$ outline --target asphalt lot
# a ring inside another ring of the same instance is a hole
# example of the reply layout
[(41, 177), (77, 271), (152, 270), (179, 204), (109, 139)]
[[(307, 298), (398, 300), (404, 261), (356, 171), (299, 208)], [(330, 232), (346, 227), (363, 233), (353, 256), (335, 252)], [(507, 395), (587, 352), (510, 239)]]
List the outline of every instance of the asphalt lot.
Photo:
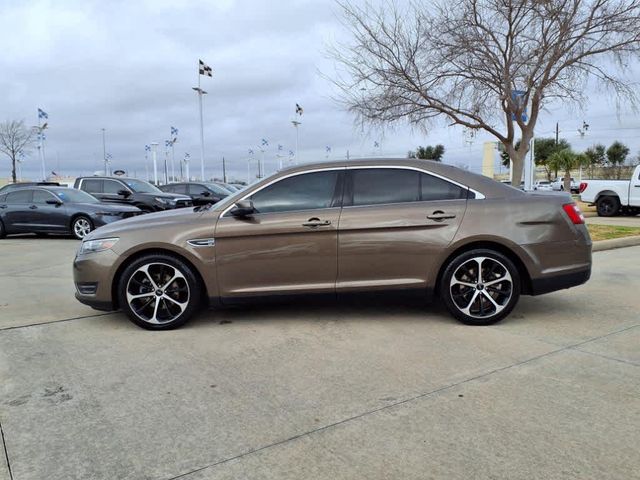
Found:
[(132, 325), (121, 313), (101, 314), (74, 301), (71, 264), (77, 241), (65, 239), (14, 238), (0, 241), (0, 419), (7, 458), (0, 448), (0, 480), (63, 479), (354, 479), (633, 479), (640, 470), (640, 246), (595, 253), (593, 279), (583, 287), (534, 298), (524, 297), (509, 319), (493, 327), (469, 327), (454, 322), (440, 306), (396, 302), (276, 305), (205, 312), (182, 330), (150, 333)]

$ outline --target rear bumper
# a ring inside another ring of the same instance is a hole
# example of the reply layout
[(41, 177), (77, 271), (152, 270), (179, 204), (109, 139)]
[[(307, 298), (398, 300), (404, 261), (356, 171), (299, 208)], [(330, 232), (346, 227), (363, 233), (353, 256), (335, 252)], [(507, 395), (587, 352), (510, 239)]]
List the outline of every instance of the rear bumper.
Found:
[(564, 273), (531, 280), (531, 295), (539, 295), (548, 293), (581, 285), (587, 282), (591, 275), (591, 267), (589, 266), (588, 268), (570, 273)]

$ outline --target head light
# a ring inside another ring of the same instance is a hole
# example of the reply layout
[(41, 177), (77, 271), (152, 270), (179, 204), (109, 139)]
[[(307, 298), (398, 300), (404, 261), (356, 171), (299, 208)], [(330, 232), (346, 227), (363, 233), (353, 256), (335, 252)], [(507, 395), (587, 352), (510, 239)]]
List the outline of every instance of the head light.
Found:
[(80, 254), (94, 253), (110, 249), (118, 242), (119, 238), (106, 238), (104, 239), (100, 239), (83, 241), (80, 248)]
[(166, 198), (155, 197), (154, 200), (159, 203), (167, 205), (169, 205), (176, 202), (174, 200)]

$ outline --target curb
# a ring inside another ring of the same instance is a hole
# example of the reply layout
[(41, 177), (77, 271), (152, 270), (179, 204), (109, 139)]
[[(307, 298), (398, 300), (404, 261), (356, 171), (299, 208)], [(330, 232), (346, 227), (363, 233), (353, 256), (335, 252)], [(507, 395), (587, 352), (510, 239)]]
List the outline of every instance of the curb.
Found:
[(640, 246), (640, 236), (632, 236), (619, 238), (614, 239), (604, 240), (593, 242), (592, 252), (596, 252), (603, 251), (620, 248), (636, 246)]

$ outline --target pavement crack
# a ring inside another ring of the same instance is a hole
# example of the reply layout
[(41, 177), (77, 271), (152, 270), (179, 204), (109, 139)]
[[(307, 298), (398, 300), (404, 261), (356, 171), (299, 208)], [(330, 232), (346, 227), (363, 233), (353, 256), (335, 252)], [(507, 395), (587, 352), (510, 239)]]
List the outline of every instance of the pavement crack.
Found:
[(632, 329), (640, 326), (639, 324), (628, 327), (580, 342), (576, 344), (569, 345), (517, 362), (482, 373), (455, 383), (451, 384), (379, 407), (335, 422), (294, 435), (290, 437), (267, 444), (209, 464), (166, 479), (167, 480), (177, 480), (208, 469), (269, 449), (345, 424), (395, 407), (433, 396), (437, 394), (477, 380), (483, 379), (504, 371), (522, 366), (561, 352), (574, 351), (589, 353), (577, 349), (576, 347)]
[(12, 473), (11, 466), (7, 449), (5, 437), (4, 432), (1, 421), (0, 423), (0, 437), (2, 441), (3, 448), (5, 459), (10, 480), (14, 478)]
[(0, 332), (31, 327), (45, 325), (47, 325), (84, 319), (104, 316), (109, 315), (116, 313), (115, 311), (111, 312), (106, 312), (87, 315), (56, 320), (40, 322), (24, 325), (19, 325), (1, 328), (0, 327)]
[(640, 364), (632, 361), (617, 358), (605, 355), (598, 353), (592, 352), (578, 348), (571, 348), (571, 350), (582, 353), (613, 361), (633, 366), (640, 367)]

